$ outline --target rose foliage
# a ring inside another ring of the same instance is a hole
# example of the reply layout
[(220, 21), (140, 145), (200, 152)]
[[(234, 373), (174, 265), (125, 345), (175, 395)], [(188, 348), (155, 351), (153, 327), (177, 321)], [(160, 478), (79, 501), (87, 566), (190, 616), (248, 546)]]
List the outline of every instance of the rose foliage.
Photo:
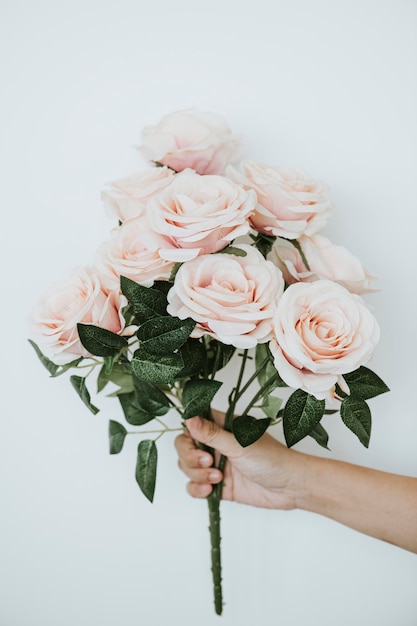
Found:
[[(326, 184), (299, 170), (248, 161), (237, 164), (242, 144), (219, 116), (189, 109), (167, 115), (156, 125), (143, 129), (140, 153), (151, 162), (149, 168), (112, 183), (101, 195), (108, 214), (117, 220), (107, 242), (99, 244), (90, 266), (77, 268), (59, 284), (51, 287), (35, 306), (30, 317), (30, 340), (40, 359), (53, 377), (81, 367), (69, 380), (89, 411), (98, 412), (91, 396), (109, 389), (120, 405), (121, 421), (109, 421), (110, 454), (120, 453), (128, 432), (126, 424), (138, 428), (132, 433), (140, 436), (135, 474), (140, 489), (151, 502), (154, 496), (157, 465), (157, 439), (169, 429), (161, 418), (170, 411), (179, 415), (179, 428), (186, 427), (186, 419), (198, 414), (209, 419), (224, 378), (232, 380), (227, 405), (215, 407), (226, 412), (225, 427), (232, 431), (242, 447), (253, 444), (269, 426), (281, 423), (286, 444), (292, 446), (308, 436), (327, 449), (329, 436), (321, 422), (324, 415), (339, 414), (343, 423), (368, 447), (371, 431), (370, 399), (389, 389), (367, 365), (379, 338), (379, 328), (362, 295), (372, 292), (373, 275), (346, 249), (319, 235), (333, 209)], [(210, 497), (212, 544), (220, 541), (218, 507), (222, 485), (217, 486)], [(222, 612), (220, 563), (213, 563), (216, 612)], [(152, 439), (140, 434), (144, 424)]]

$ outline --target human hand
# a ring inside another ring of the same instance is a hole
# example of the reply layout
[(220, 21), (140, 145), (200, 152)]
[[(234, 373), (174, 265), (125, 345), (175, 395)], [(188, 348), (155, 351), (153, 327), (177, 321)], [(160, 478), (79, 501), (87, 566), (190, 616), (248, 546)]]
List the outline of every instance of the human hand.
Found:
[[(297, 496), (303, 481), (303, 455), (287, 448), (267, 433), (255, 443), (245, 448), (241, 447), (232, 434), (227, 432), (215, 423), (198, 417), (187, 419), (188, 431), (178, 436), (175, 443), (179, 458), (179, 467), (190, 480), (187, 486), (188, 493), (193, 497), (204, 498), (211, 493), (213, 485), (225, 479), (221, 498), (259, 507), (277, 509), (292, 509), (297, 507)], [(213, 458), (209, 453), (198, 448), (196, 441), (207, 445), (227, 457), (224, 475), (213, 467)], [(222, 418), (220, 413), (215, 413), (215, 419), (220, 422)]]

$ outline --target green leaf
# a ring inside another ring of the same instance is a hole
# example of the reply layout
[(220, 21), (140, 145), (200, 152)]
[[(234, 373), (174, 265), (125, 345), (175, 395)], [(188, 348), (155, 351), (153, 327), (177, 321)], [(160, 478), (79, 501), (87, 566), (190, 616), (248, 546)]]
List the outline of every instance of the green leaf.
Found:
[(91, 403), (90, 395), (86, 385), (85, 378), (74, 375), (70, 377), (70, 381), (73, 387), (76, 391), (79, 396), (84, 403), (93, 414), (97, 414), (100, 410)]
[(358, 438), (363, 445), (368, 448), (370, 439), (371, 429), (371, 413), (369, 407), (364, 399), (350, 395), (342, 400), (340, 411), (341, 418), (344, 423)]
[(298, 389), (289, 397), (284, 408), (283, 417), (283, 426), (285, 438), (288, 448), (294, 445), (306, 436), (310, 434), (320, 421), (324, 413), (325, 407), (325, 400), (320, 400), (300, 389)]
[(276, 375), (276, 380), (271, 388), (273, 389), (277, 387), (287, 387), (287, 385), (281, 378), (273, 363), (273, 357), (271, 352), (267, 343), (261, 343), (256, 345), (255, 360), (255, 366), (257, 370), (268, 357), (269, 360), (265, 366), (260, 371), (257, 377), (260, 386), (262, 387), (272, 376)]
[(328, 446), (328, 442), (329, 438), (328, 434), (322, 425), (319, 422), (309, 434), (309, 436), (313, 438), (319, 445), (328, 450), (329, 450)]
[(121, 278), (121, 288), (122, 292), (132, 305), (138, 323), (143, 323), (149, 320), (166, 314), (167, 299), (165, 294), (156, 289), (145, 287), (123, 276)]
[(152, 502), (153, 500), (156, 481), (157, 463), (157, 450), (155, 442), (152, 440), (144, 440), (139, 443), (136, 470), (136, 479), (139, 486), (145, 496)]
[(208, 379), (195, 379), (187, 382), (184, 387), (182, 397), (182, 403), (184, 408), (183, 419), (185, 420), (197, 415), (202, 415), (206, 413), (214, 396), (222, 384), (221, 382)]
[(117, 396), (121, 405), (126, 420), (130, 425), (140, 426), (145, 424), (155, 418), (155, 415), (144, 410), (137, 401), (137, 395), (134, 391), (129, 393), (122, 393)]
[(93, 325), (79, 323), (77, 325), (80, 341), (87, 351), (96, 356), (106, 357), (114, 355), (123, 348), (127, 347), (128, 343), (127, 339), (116, 334), (106, 329)]
[(160, 356), (169, 355), (174, 352), (184, 344), (190, 335), (196, 324), (195, 321), (189, 318), (182, 320), (176, 317), (168, 316), (155, 318), (144, 323), (138, 330), (137, 335), (141, 342), (141, 348), (145, 349), (148, 353)]
[(225, 367), (232, 357), (235, 351), (235, 346), (224, 344), (219, 341), (212, 338), (207, 338), (207, 362), (209, 371), (214, 373)]
[(53, 362), (47, 357), (43, 353), (34, 341), (28, 338), (29, 343), (31, 344), (35, 351), (39, 359), (44, 366), (48, 371), (52, 378), (59, 377), (70, 369), (77, 367), (80, 362), (83, 361), (83, 357), (80, 357), (68, 363), (62, 365), (58, 365)]
[(166, 414), (170, 408), (170, 402), (167, 396), (156, 386), (142, 380), (134, 379), (136, 402), (139, 407), (145, 412), (155, 416), (161, 416)]
[(101, 392), (109, 382), (114, 384), (119, 388), (109, 396), (112, 397), (121, 393), (128, 393), (134, 390), (133, 380), (133, 376), (131, 372), (130, 365), (126, 363), (123, 364), (115, 362), (110, 372), (106, 372), (106, 367), (104, 364), (101, 368), (97, 379), (97, 393)]
[(173, 285), (173, 281), (163, 280), (158, 280), (153, 282), (152, 289), (159, 291), (165, 295), (166, 297)]
[(262, 407), (261, 407), (266, 416), (270, 418), (273, 421), (275, 421), (277, 417), (283, 401), (281, 398), (274, 396), (270, 395), (266, 395), (263, 399)]
[(206, 351), (203, 344), (199, 339), (189, 338), (180, 348), (180, 354), (185, 365), (181, 371), (177, 375), (177, 379), (184, 378), (199, 374), (204, 370), (207, 358), (206, 355)]
[(184, 363), (180, 354), (173, 354), (169, 356), (164, 356), (160, 357), (150, 354), (145, 350), (141, 348), (135, 352), (131, 364), (133, 372), (139, 379), (152, 384), (172, 384), (176, 379), (177, 374), (183, 369)]
[(118, 454), (122, 450), (127, 431), (123, 425), (113, 420), (109, 420), (109, 448), (110, 454)]
[(248, 415), (237, 417), (232, 421), (232, 431), (239, 444), (243, 447), (247, 447), (257, 441), (266, 431), (271, 421), (270, 418), (257, 419)]
[(356, 396), (366, 400), (387, 392), (390, 390), (385, 383), (371, 370), (363, 366), (361, 366), (356, 370), (347, 374), (344, 374), (343, 377), (348, 385), (352, 396)]
[(247, 256), (247, 254), (246, 250), (230, 245), (225, 248), (219, 251), (219, 253), (222, 253), (231, 254), (235, 256), (243, 257)]
[(256, 236), (251, 235), (252, 240), (253, 240), (256, 247), (262, 255), (266, 258), (272, 247), (277, 237), (272, 236), (268, 236), (258, 232)]

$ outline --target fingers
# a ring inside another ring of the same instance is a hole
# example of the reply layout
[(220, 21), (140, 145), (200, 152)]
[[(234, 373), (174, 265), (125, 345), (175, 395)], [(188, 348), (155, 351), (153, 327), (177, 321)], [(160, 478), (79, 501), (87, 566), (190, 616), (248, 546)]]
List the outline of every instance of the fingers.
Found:
[(219, 453), (229, 457), (236, 457), (241, 455), (242, 449), (232, 434), (224, 430), (213, 422), (199, 417), (194, 417), (187, 420), (187, 427), (192, 438), (211, 447), (216, 449)]

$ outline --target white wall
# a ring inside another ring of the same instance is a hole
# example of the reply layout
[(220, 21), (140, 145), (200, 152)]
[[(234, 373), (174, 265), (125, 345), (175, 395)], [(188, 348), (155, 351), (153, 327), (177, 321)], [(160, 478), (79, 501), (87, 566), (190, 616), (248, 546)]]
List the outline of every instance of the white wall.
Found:
[[(104, 183), (145, 167), (133, 147), (143, 126), (157, 121), (165, 113), (190, 106), (222, 114), (245, 141), (247, 157), (305, 169), (330, 184), (336, 211), (324, 233), (347, 247), (378, 275), (380, 292), (368, 298), (382, 327), (382, 338), (371, 365), (393, 390), (372, 402), (374, 423), (370, 449), (366, 452), (347, 429), (328, 418), (333, 457), (399, 473), (417, 474), (417, 423), (415, 406), (416, 308), (415, 196), (416, 146), (416, 46), (417, 4), (411, 0), (332, 0), (169, 2), (74, 0), (70, 2), (15, 0), (1, 5), (1, 99), (2, 247), (3, 288), (2, 323), (1, 497), (0, 626), (59, 626), (214, 625), (209, 571), (206, 503), (188, 498), (169, 435), (159, 442), (161, 459), (155, 503), (151, 505), (141, 496), (134, 479), (136, 441), (129, 441), (120, 457), (107, 454), (107, 420), (121, 417), (115, 402), (101, 402), (102, 412), (94, 417), (84, 408), (65, 379), (50, 380), (26, 341), (26, 315), (41, 292), (75, 265), (89, 263), (97, 244), (107, 237), (111, 224), (104, 215), (99, 196)], [(411, 626), (417, 624), (417, 557), (305, 512), (273, 512), (223, 504), (225, 625), (340, 626)], [(305, 444), (298, 448), (321, 454), (319, 447)]]

